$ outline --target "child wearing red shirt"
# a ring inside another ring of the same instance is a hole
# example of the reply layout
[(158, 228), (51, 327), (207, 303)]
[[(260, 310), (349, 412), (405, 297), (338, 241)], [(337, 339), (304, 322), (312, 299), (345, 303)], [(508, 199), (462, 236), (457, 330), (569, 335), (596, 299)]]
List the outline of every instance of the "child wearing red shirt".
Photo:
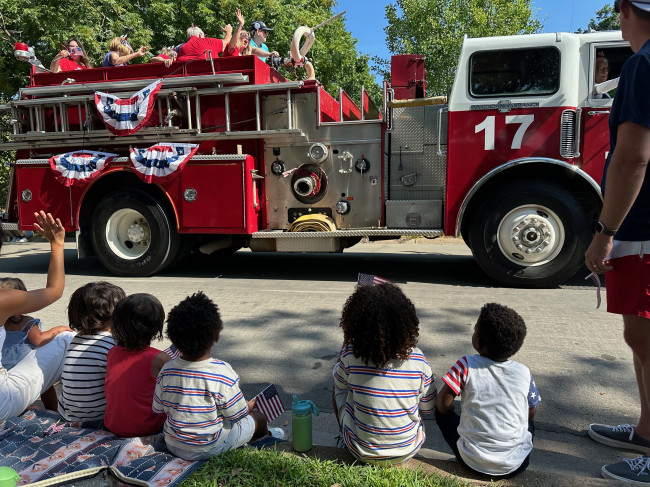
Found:
[(115, 308), (112, 331), (116, 344), (108, 353), (105, 391), (107, 404), (104, 422), (105, 427), (117, 435), (124, 437), (146, 436), (160, 432), (167, 415), (154, 413), (151, 406), (158, 374), (165, 363), (172, 359), (166, 353), (150, 346), (153, 338), (162, 338), (165, 313), (162, 305), (158, 299), (149, 294), (140, 293), (131, 295), (121, 300)]

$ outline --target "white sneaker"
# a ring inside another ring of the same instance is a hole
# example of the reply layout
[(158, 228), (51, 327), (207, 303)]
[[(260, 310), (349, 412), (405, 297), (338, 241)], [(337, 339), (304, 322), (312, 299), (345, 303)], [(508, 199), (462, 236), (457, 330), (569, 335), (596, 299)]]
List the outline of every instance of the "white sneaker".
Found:
[(18, 243), (28, 243), (28, 239), (24, 237), (22, 238), (21, 238), (15, 241)]
[(283, 430), (280, 428), (268, 428), (268, 430), (271, 436), (279, 440), (283, 440), (285, 438), (285, 434)]

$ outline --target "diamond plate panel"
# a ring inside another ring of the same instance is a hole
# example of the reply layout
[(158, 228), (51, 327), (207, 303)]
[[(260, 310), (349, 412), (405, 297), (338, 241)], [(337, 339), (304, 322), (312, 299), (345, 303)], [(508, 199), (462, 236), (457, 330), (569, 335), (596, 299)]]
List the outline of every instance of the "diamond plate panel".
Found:
[[(429, 145), (438, 144), (438, 119), (440, 110), (446, 110), (447, 105), (434, 105), (425, 107), (424, 118), (424, 145)], [(443, 111), (441, 118), (442, 125), (441, 136), (441, 145), (447, 145), (447, 127), (448, 125), (447, 112)]]
[(296, 239), (279, 239), (276, 243), (276, 252), (340, 252), (342, 249), (339, 239), (333, 238), (317, 238), (311, 237), (307, 238), (304, 237)]
[(437, 155), (437, 146), (424, 146), (424, 154), (402, 154), (400, 163), (400, 155), (392, 154), (390, 163), (389, 200), (439, 199), (443, 199), (445, 194), (446, 172), (446, 155)]
[(402, 108), (397, 108), (393, 109), (393, 114), (394, 122), (392, 136), (392, 153), (400, 153), (400, 146), (403, 152), (420, 152), (423, 150), (424, 132), (424, 107), (406, 107)]

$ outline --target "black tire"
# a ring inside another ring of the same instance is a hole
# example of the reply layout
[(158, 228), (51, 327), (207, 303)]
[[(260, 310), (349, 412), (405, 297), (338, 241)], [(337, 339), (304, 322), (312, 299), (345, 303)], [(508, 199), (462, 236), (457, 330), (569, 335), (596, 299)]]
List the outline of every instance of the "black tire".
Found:
[(584, 263), (584, 253), (591, 239), (592, 234), (587, 215), (574, 196), (564, 188), (554, 183), (530, 180), (523, 180), (501, 188), (490, 195), (481, 205), (470, 224), (468, 243), (478, 264), (490, 277), (507, 286), (544, 288), (555, 287), (573, 276)]
[(125, 189), (116, 191), (104, 197), (95, 210), (92, 223), (92, 240), (96, 255), (107, 269), (116, 275), (136, 277), (150, 275), (162, 270), (173, 261), (181, 246), (181, 240), (164, 209), (151, 195), (136, 189)]

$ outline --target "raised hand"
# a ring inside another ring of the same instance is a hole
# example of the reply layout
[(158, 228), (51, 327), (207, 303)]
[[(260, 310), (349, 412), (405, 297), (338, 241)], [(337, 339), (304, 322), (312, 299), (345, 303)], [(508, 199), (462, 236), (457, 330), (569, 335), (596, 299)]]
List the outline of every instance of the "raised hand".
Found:
[(240, 9), (238, 8), (236, 11), (236, 16), (239, 22), (239, 26), (241, 27), (244, 25), (245, 21), (244, 17), (242, 14)]
[(34, 228), (38, 231), (50, 242), (63, 244), (65, 236), (65, 230), (59, 218), (55, 219), (52, 215), (41, 210), (40, 212), (36, 212), (34, 213), (37, 223), (34, 224)]

